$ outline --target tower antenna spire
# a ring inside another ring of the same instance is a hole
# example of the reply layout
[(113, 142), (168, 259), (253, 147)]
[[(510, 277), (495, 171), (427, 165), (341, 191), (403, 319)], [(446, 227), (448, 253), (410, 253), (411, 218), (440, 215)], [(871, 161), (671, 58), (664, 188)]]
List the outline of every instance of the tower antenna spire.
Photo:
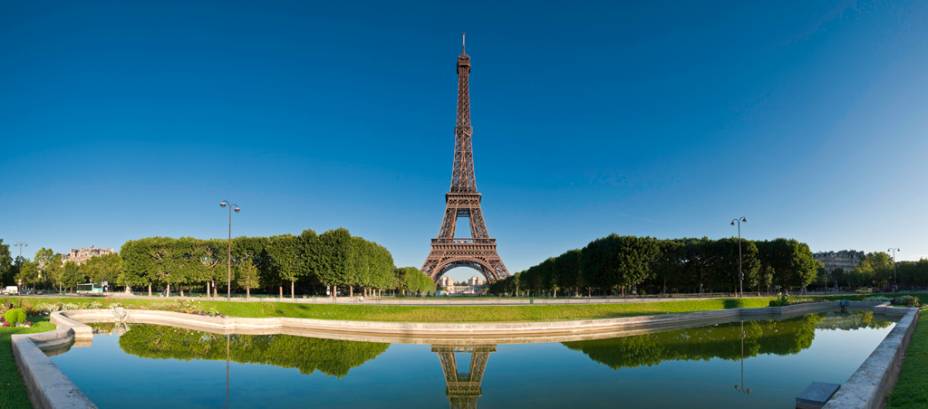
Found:
[(464, 32), (462, 32), (462, 54), (465, 54), (466, 52), (466, 33)]

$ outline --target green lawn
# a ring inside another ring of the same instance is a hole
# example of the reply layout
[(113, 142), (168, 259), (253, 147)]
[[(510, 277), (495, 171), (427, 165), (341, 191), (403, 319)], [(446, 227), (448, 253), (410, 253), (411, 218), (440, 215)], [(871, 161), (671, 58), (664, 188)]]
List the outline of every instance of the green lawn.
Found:
[[(897, 383), (886, 405), (886, 409), (905, 409), (928, 408), (928, 366), (928, 310), (923, 309), (905, 357)], [(925, 300), (924, 294), (920, 299)]]
[(13, 357), (11, 343), (11, 334), (42, 332), (53, 329), (53, 325), (47, 321), (38, 321), (30, 328), (6, 328), (0, 327), (0, 409), (27, 409), (32, 408), (25, 388)]
[(195, 301), (136, 299), (118, 299), (63, 297), (58, 298), (40, 297), (36, 298), (14, 297), (0, 300), (26, 306), (36, 306), (43, 304), (65, 303), (80, 308), (98, 308), (117, 303), (127, 307), (192, 312), (208, 312), (237, 317), (286, 317), (349, 320), (424, 322), (490, 322), (513, 321), (544, 321), (620, 317), (626, 316), (704, 311), (741, 307), (767, 307), (771, 297), (751, 297), (740, 300), (728, 298), (640, 303), (616, 304), (533, 305), (521, 306), (421, 306), (338, 304), (303, 304), (280, 302), (253, 302)]

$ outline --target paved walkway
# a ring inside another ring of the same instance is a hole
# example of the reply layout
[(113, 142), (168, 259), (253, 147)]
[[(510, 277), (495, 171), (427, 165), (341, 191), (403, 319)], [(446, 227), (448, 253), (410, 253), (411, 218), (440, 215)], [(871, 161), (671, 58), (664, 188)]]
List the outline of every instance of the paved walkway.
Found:
[[(542, 305), (593, 304), (616, 304), (703, 300), (725, 298), (735, 298), (735, 295), (714, 293), (701, 295), (695, 294), (685, 294), (664, 296), (626, 297), (561, 297), (557, 298), (491, 297), (448, 296), (434, 297), (359, 297), (339, 297), (334, 301), (332, 297), (314, 296), (305, 296), (294, 299), (262, 296), (254, 296), (249, 299), (233, 296), (232, 302), (285, 302), (303, 304), (343, 304), (356, 305), (360, 304), (424, 306), (509, 306)], [(172, 297), (137, 295), (126, 295), (122, 293), (111, 293), (105, 298), (112, 299), (184, 300), (203, 301), (226, 301), (225, 297), (212, 298), (201, 296)], [(806, 295), (856, 295), (849, 293), (809, 293)], [(746, 298), (771, 297), (768, 295), (745, 295)], [(43, 295), (34, 297), (61, 297), (74, 295)]]

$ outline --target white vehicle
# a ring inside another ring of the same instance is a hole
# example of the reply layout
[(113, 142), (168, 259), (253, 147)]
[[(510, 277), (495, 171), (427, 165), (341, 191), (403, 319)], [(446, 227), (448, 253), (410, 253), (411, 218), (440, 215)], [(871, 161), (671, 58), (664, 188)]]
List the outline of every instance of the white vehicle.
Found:
[(2, 293), (5, 295), (18, 295), (19, 291), (17, 286), (7, 286), (3, 289)]

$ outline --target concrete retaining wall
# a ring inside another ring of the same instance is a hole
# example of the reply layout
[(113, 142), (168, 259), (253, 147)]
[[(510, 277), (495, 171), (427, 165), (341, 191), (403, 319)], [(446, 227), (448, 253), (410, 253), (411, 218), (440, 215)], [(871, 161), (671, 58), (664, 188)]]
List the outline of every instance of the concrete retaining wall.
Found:
[(848, 380), (828, 402), (823, 409), (879, 409), (883, 407), (887, 396), (892, 390), (898, 377), (899, 371), (917, 322), (919, 312), (917, 308), (898, 308), (883, 306), (873, 308), (884, 313), (903, 314), (895, 327)]
[[(535, 336), (547, 340), (565, 336), (606, 334), (610, 336), (622, 336), (644, 331), (699, 326), (742, 318), (751, 319), (761, 319), (772, 316), (788, 316), (833, 310), (837, 308), (837, 302), (820, 302), (779, 307), (752, 309), (732, 309), (690, 313), (563, 321), (521, 322), (434, 323), (353, 321), (294, 318), (261, 318), (213, 317), (154, 310), (126, 310), (126, 322), (174, 326), (213, 332), (253, 334), (293, 333), (309, 335), (316, 334), (358, 334), (387, 337), (388, 342), (409, 342), (421, 337), (424, 343), (435, 343), (436, 339), (448, 340), (456, 338), (466, 342), (475, 338), (485, 342), (506, 343), (513, 339), (532, 340)], [(116, 316), (109, 310), (78, 310), (52, 313), (53, 319), (74, 328), (82, 322), (113, 322)]]
[(87, 409), (96, 407), (51, 361), (38, 345), (52, 347), (72, 342), (74, 338), (74, 331), (66, 326), (62, 326), (53, 331), (37, 334), (12, 336), (12, 345), (13, 353), (28, 392), (30, 401), (35, 409)]

